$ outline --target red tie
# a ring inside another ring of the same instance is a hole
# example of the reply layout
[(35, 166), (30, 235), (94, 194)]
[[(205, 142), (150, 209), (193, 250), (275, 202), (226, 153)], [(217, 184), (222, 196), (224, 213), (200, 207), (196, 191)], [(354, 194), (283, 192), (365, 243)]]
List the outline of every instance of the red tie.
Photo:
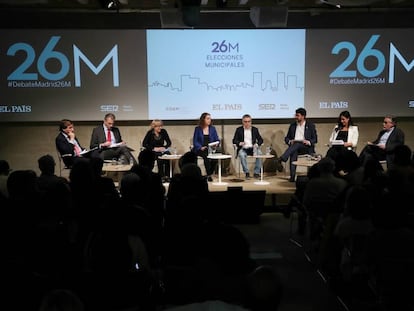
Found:
[(76, 156), (80, 156), (81, 149), (80, 148), (77, 144), (74, 144), (74, 148)]
[(110, 129), (106, 130), (108, 131), (107, 134), (107, 141), (110, 142), (111, 142), (112, 138), (111, 140), (111, 130)]

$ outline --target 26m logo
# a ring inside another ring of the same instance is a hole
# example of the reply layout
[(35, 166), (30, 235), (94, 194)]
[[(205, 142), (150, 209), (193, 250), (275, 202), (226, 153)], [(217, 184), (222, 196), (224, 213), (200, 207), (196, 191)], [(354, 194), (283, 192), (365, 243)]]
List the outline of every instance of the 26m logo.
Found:
[[(372, 35), (359, 54), (354, 44), (348, 41), (342, 41), (337, 43), (332, 49), (331, 53), (337, 55), (343, 50), (347, 51), (348, 55), (343, 62), (332, 71), (329, 77), (332, 78), (356, 78), (358, 73), (364, 77), (369, 78), (376, 77), (382, 74), (386, 68), (386, 57), (382, 51), (374, 47), (381, 35)], [(414, 66), (414, 59), (409, 64), (394, 44), (390, 41), (389, 46), (389, 53), (388, 57), (389, 61), (388, 70), (388, 83), (394, 83), (395, 73), (395, 61), (398, 60), (408, 73)], [(369, 68), (366, 67), (366, 60), (369, 58), (373, 58), (376, 62), (376, 66)], [(356, 66), (356, 70), (352, 69)]]
[[(59, 36), (52, 36), (44, 48), (37, 57), (36, 52), (32, 46), (26, 43), (21, 42), (11, 45), (7, 51), (7, 56), (14, 56), (20, 51), (25, 53), (26, 57), (22, 62), (6, 79), (10, 81), (22, 80), (31, 81), (35, 81), (39, 79), (39, 74), (43, 79), (55, 81), (64, 79), (69, 74), (70, 68), (69, 59), (64, 53), (54, 50), (61, 37)], [(81, 87), (81, 76), (80, 63), (81, 61), (97, 76), (107, 64), (112, 61), (113, 87), (119, 87), (118, 52), (118, 46), (114, 45), (98, 66), (95, 66), (83, 52), (75, 45), (73, 45), (73, 53), (75, 84), (76, 87)], [(59, 63), (60, 69), (55, 72), (50, 72), (45, 63), (53, 59)], [(29, 72), (29, 68), (35, 63), (38, 72)]]

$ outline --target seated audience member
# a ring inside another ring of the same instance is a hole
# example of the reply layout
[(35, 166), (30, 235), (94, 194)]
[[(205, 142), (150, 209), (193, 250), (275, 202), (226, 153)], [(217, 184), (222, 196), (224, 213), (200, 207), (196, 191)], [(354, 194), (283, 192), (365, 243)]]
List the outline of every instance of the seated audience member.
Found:
[(156, 119), (151, 122), (151, 128), (146, 134), (141, 145), (145, 148), (153, 152), (154, 152), (157, 161), (158, 171), (163, 179), (169, 179), (170, 164), (169, 160), (163, 160), (158, 158), (164, 154), (170, 154), (169, 148), (171, 145), (171, 141), (169, 137), (168, 133), (163, 127), (163, 121)]
[[(249, 114), (245, 114), (242, 118), (242, 125), (237, 128), (234, 134), (233, 140), (233, 144), (237, 147), (237, 152), (236, 157), (239, 157), (241, 165), (247, 179), (251, 178), (250, 177), (249, 169), (247, 163), (247, 155), (253, 155), (255, 147), (261, 155), (261, 152), (259, 146), (263, 144), (263, 140), (257, 127), (252, 126), (252, 119)], [(261, 159), (256, 158), (254, 170), (254, 178), (260, 178), (261, 165)]]
[(9, 163), (5, 160), (0, 160), (0, 194), (4, 196), (6, 199), (8, 196), (7, 181), (10, 171), (11, 171), (10, 168)]
[(119, 200), (119, 194), (117, 189), (115, 183), (112, 178), (103, 175), (103, 170), (102, 172), (104, 161), (100, 158), (90, 158), (90, 164), (92, 168), (93, 173), (95, 174), (95, 178), (97, 189), (100, 194), (100, 196), (105, 198), (107, 205), (111, 205)]
[(359, 160), (358, 156), (354, 151), (350, 150), (345, 150), (336, 156), (338, 157), (335, 160), (335, 175), (344, 179), (348, 182), (349, 185), (361, 185), (364, 181), (364, 168), (361, 164)]
[(399, 128), (398, 129), (397, 124), (396, 117), (389, 115), (385, 115), (383, 122), (383, 129), (379, 133), (376, 139), (370, 143), (370, 140), (360, 153), (360, 161), (364, 164), (371, 157), (378, 161), (387, 161), (387, 167), (392, 163), (396, 146), (404, 144), (405, 136), (404, 132)]
[(319, 176), (316, 177), (309, 180), (306, 185), (303, 196), (303, 202), (310, 217), (310, 234), (312, 240), (318, 240), (322, 231), (322, 225), (327, 220), (329, 215), (339, 214), (343, 209), (342, 197), (348, 185), (345, 180), (334, 175), (335, 163), (331, 158), (327, 157), (321, 159), (318, 164)]
[(353, 125), (353, 121), (351, 115), (349, 111), (342, 111), (339, 116), (337, 124), (334, 128), (331, 134), (329, 141), (330, 148), (328, 150), (326, 156), (328, 156), (335, 160), (336, 160), (337, 156), (341, 154), (346, 150), (353, 150), (357, 147), (358, 139), (359, 135), (358, 126)]
[(93, 154), (88, 153), (84, 153), (86, 149), (82, 147), (76, 135), (73, 121), (66, 119), (61, 119), (59, 126), (59, 133), (55, 140), (56, 147), (64, 163), (67, 168), (71, 168), (76, 160), (80, 157), (86, 156), (87, 158)]
[(38, 311), (85, 311), (85, 306), (83, 302), (76, 293), (70, 290), (66, 289), (54, 289), (45, 293), (41, 300), (41, 302)]
[[(201, 211), (205, 209), (209, 191), (206, 179), (202, 177), (200, 168), (195, 163), (186, 163), (181, 169), (181, 174), (173, 177), (168, 189), (166, 210), (167, 216), (170, 220), (175, 215), (177, 215), (177, 210), (181, 208), (181, 203), (188, 197), (196, 197), (199, 203), (197, 207), (193, 208)], [(178, 219), (176, 216), (174, 219)]]
[(213, 180), (211, 176), (214, 172), (218, 161), (208, 158), (209, 148), (209, 144), (212, 143), (219, 142), (219, 137), (217, 133), (216, 129), (212, 124), (212, 119), (210, 114), (206, 112), (203, 112), (200, 117), (198, 126), (195, 127), (193, 135), (193, 142), (194, 146), (192, 151), (199, 156), (203, 158), (204, 163), (207, 175), (208, 182)]
[(315, 125), (311, 122), (306, 119), (306, 110), (303, 108), (298, 108), (295, 113), (295, 117), (296, 121), (290, 124), (286, 137), (284, 138), (285, 142), (288, 146), (286, 150), (278, 159), (279, 165), (282, 162), (286, 162), (290, 157), (290, 181), (293, 182), (295, 181), (296, 170), (296, 166), (291, 162), (297, 161), (298, 154), (311, 154), (315, 152), (314, 146), (317, 142), (317, 134)]
[(124, 163), (137, 164), (137, 162), (133, 155), (132, 156), (131, 150), (122, 139), (121, 133), (118, 127), (114, 127), (116, 116), (112, 113), (107, 113), (104, 118), (103, 124), (94, 128), (91, 137), (90, 145), (90, 149), (98, 148), (99, 156), (104, 160), (108, 160), (117, 159)]
[(197, 165), (198, 161), (198, 158), (196, 154), (190, 151), (183, 154), (183, 155), (179, 160), (179, 166), (180, 170), (182, 169), (185, 164), (192, 163), (196, 165)]
[(38, 165), (41, 172), (40, 176), (37, 179), (37, 186), (42, 196), (46, 202), (51, 204), (51, 208), (55, 208), (54, 204), (60, 202), (59, 205), (63, 208), (66, 203), (67, 206), (70, 199), (70, 188), (68, 180), (55, 174), (55, 168), (56, 164), (54, 158), (50, 155), (44, 155), (38, 159)]
[(263, 265), (258, 267), (248, 275), (248, 287), (246, 307), (250, 310), (255, 311), (277, 311), (281, 302), (283, 294), (283, 285), (280, 276), (272, 266)]
[[(393, 161), (390, 165), (385, 174), (388, 178), (387, 182), (388, 182), (387, 190), (391, 192), (396, 196), (402, 198), (407, 202), (411, 202), (414, 197), (413, 191), (414, 185), (414, 167), (411, 162), (412, 152), (410, 148), (406, 145), (400, 145), (394, 148), (394, 157)], [(401, 203), (405, 206), (412, 206), (409, 204)], [(410, 207), (409, 209), (411, 213), (414, 209)]]

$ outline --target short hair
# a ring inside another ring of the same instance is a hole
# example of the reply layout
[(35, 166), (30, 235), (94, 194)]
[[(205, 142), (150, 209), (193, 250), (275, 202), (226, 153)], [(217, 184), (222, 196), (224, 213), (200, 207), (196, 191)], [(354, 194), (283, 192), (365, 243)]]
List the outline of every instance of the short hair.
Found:
[(391, 114), (388, 114), (384, 116), (384, 120), (385, 118), (389, 118), (394, 125), (398, 124), (397, 123), (397, 117)]
[(104, 117), (105, 120), (109, 118), (115, 120), (116, 118), (114, 114), (112, 113), (107, 113)]
[(179, 160), (179, 167), (181, 168), (186, 164), (190, 163), (197, 164), (198, 160), (198, 158), (197, 154), (191, 151), (189, 151), (185, 153), (184, 154)]
[(73, 122), (69, 119), (62, 119), (59, 123), (59, 131), (61, 131), (65, 129), (71, 125), (73, 125)]
[(151, 123), (150, 125), (152, 129), (153, 128), (154, 128), (159, 125), (159, 126), (163, 126), (163, 121), (159, 119), (154, 119)]
[(307, 112), (306, 113), (306, 109), (302, 108), (297, 108), (299, 109), (296, 109), (295, 113), (298, 114), (302, 114), (300, 115), (306, 116)]
[(252, 117), (248, 114), (244, 114), (242, 117), (242, 119), (246, 118), (250, 118)]
[(0, 174), (4, 174), (8, 175), (10, 171), (10, 167), (8, 162), (5, 160), (0, 160)]
[(320, 173), (323, 174), (330, 173), (334, 172), (335, 167), (335, 163), (334, 160), (329, 157), (324, 157), (326, 158), (322, 158), (318, 163), (318, 168)]
[(54, 159), (52, 155), (47, 154), (42, 156), (38, 159), (38, 163), (39, 169), (43, 172), (53, 173), (56, 164)]

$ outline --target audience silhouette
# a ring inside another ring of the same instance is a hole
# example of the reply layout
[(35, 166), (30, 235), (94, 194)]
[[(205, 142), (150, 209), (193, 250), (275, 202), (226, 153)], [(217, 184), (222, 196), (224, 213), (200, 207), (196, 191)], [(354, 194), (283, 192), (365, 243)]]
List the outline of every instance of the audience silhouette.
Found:
[[(38, 159), (40, 176), (33, 170), (11, 170), (1, 161), (7, 175), (7, 195), (1, 197), (3, 217), (2, 228), (3, 259), (6, 264), (3, 278), (7, 282), (6, 301), (16, 306), (11, 310), (56, 310), (60, 304), (62, 310), (121, 310), (129, 308), (152, 311), (167, 309), (185, 310), (197, 307), (218, 307), (256, 311), (277, 311), (282, 298), (283, 288), (277, 271), (271, 267), (261, 266), (250, 257), (251, 252), (249, 242), (237, 226), (223, 223), (211, 214), (207, 204), (210, 195), (207, 180), (202, 176), (195, 153), (184, 154), (179, 163), (181, 173), (174, 175), (166, 191), (159, 174), (152, 172), (155, 161), (153, 153), (143, 150), (138, 157), (139, 163), (122, 177), (118, 191), (111, 179), (102, 175), (103, 160), (82, 158), (73, 165), (68, 180), (55, 175), (55, 159), (47, 154)], [(335, 290), (346, 290), (357, 298), (359, 290), (373, 280), (379, 310), (408, 310), (411, 306), (409, 289), (401, 285), (414, 277), (414, 253), (410, 247), (414, 241), (414, 209), (405, 200), (413, 200), (414, 172), (412, 151), (407, 145), (395, 147), (394, 157), (385, 173), (378, 161), (368, 159), (361, 165), (350, 154), (349, 160), (324, 158), (311, 169), (296, 193), (296, 203), (301, 205), (307, 216), (302, 220), (311, 227), (313, 255), (318, 268), (326, 275)]]

